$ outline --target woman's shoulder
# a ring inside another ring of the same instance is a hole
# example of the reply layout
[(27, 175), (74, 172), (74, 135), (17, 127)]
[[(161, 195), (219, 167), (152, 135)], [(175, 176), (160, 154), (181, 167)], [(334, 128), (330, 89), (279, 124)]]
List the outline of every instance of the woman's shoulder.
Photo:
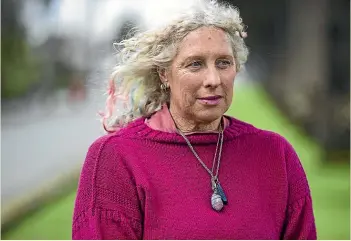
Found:
[(229, 130), (232, 132), (236, 132), (240, 138), (238, 139), (241, 140), (250, 140), (251, 143), (256, 142), (265, 145), (272, 145), (276, 147), (278, 144), (280, 147), (287, 148), (292, 148), (292, 146), (286, 137), (285, 137), (279, 133), (272, 130), (271, 130), (260, 128), (248, 122), (243, 121), (235, 118), (233, 117), (229, 117), (231, 122)]
[(145, 118), (139, 118), (130, 122), (125, 126), (119, 128), (115, 130), (106, 132), (102, 135), (96, 138), (91, 144), (90, 148), (97, 148), (109, 144), (113, 143), (116, 144), (124, 139), (128, 138), (131, 134), (134, 134), (141, 130), (145, 128), (143, 124)]
[[(121, 170), (126, 170), (133, 167), (134, 163), (134, 159), (130, 160), (130, 153), (133, 153), (133, 147), (130, 147), (129, 142), (116, 132), (117, 133), (112, 133), (103, 135), (95, 139), (89, 146), (85, 156), (85, 160), (83, 165), (85, 169), (94, 170), (95, 174), (93, 174), (98, 176), (102, 175), (104, 176), (109, 175), (115, 175), (116, 171), (121, 172)], [(108, 173), (105, 171), (108, 170)]]
[(125, 143), (131, 139), (132, 141), (136, 133), (137, 133), (144, 128), (142, 124), (143, 122), (142, 117), (129, 123), (128, 125), (113, 132), (109, 132), (102, 135), (93, 140), (88, 149), (88, 155), (102, 156), (103, 155), (113, 155), (110, 153), (117, 153), (121, 154), (125, 149), (128, 149), (128, 144)]
[(98, 137), (94, 140), (92, 142), (89, 147), (88, 153), (89, 152), (98, 152), (111, 146), (112, 145), (116, 145), (119, 141), (119, 135), (116, 135), (116, 133), (106, 133), (108, 134), (104, 134)]
[(97, 138), (89, 145), (85, 160), (85, 165), (91, 166), (95, 166), (94, 167), (103, 165), (104, 166), (108, 166), (112, 164), (111, 160), (116, 159), (116, 148), (118, 148), (120, 142), (119, 137), (114, 133), (110, 133), (112, 134), (105, 134)]
[(237, 138), (236, 146), (240, 146), (242, 150), (245, 150), (249, 152), (254, 154), (260, 161), (268, 165), (273, 162), (276, 164), (275, 166), (283, 165), (285, 169), (288, 174), (289, 182), (292, 183), (299, 183), (300, 181), (305, 182), (306, 178), (303, 167), (298, 154), (293, 145), (288, 139), (281, 134), (277, 132), (270, 130), (258, 128), (251, 124), (236, 120), (237, 122), (246, 127), (248, 131), (242, 135)]

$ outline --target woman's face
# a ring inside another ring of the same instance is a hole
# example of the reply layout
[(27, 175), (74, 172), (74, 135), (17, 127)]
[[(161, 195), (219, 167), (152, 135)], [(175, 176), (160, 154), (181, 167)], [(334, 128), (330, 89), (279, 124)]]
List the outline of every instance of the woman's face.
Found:
[(236, 69), (234, 56), (229, 39), (224, 31), (213, 27), (203, 27), (189, 33), (181, 42), (176, 56), (173, 61), (170, 69), (161, 79), (168, 82), (170, 87), (170, 108), (172, 113), (189, 120), (200, 123), (208, 123), (219, 119), (228, 109), (232, 101), (233, 91), (233, 85), (236, 74)]

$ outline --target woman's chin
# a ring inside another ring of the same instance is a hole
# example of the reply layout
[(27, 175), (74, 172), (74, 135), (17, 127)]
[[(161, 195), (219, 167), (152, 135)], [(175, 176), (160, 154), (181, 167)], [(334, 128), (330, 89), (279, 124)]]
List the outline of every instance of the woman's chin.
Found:
[(226, 109), (223, 105), (215, 108), (200, 108), (195, 112), (196, 118), (204, 122), (212, 122), (222, 117), (227, 110), (227, 107)]
[(201, 113), (196, 113), (197, 119), (201, 121), (201, 122), (205, 122), (210, 123), (217, 120), (222, 117), (224, 113), (222, 111), (218, 111), (213, 110), (209, 111), (201, 111)]

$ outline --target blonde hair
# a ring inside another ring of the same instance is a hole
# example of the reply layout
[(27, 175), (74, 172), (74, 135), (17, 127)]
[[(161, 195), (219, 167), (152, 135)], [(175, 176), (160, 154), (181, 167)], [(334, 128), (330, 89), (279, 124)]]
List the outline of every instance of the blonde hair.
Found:
[[(130, 122), (140, 117), (147, 117), (151, 115), (160, 108), (162, 104), (168, 101), (170, 93), (161, 89), (161, 81), (158, 73), (159, 69), (167, 69), (171, 64), (173, 59), (177, 53), (177, 47), (184, 37), (190, 32), (205, 26), (212, 26), (221, 29), (226, 32), (232, 45), (237, 71), (240, 70), (247, 59), (248, 51), (243, 38), (246, 37), (245, 27), (239, 14), (239, 10), (227, 4), (221, 4), (216, 1), (198, 0), (185, 11), (181, 12), (172, 18), (167, 22), (163, 21), (164, 25), (142, 32), (137, 33), (132, 37), (115, 44), (118, 50), (118, 63), (115, 68), (109, 83), (108, 96), (106, 106), (106, 111), (102, 115), (104, 127), (106, 131), (111, 132), (118, 130)], [(117, 104), (124, 104), (123, 107), (117, 108)], [(123, 100), (119, 103), (118, 100)]]

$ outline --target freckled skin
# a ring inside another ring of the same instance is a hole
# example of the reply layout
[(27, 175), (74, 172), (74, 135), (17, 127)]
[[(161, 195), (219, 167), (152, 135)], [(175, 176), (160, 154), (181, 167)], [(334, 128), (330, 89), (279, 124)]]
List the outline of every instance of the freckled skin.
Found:
[[(234, 56), (232, 48), (226, 33), (220, 29), (212, 27), (203, 27), (189, 33), (181, 42), (177, 54), (172, 63), (170, 69), (159, 75), (163, 82), (168, 81), (171, 93), (170, 98), (170, 111), (178, 127), (184, 132), (194, 131), (217, 130), (222, 116), (228, 109), (232, 101), (234, 80), (236, 75), (236, 69)], [(217, 105), (208, 105), (203, 103), (199, 98), (216, 95), (223, 96)]]

